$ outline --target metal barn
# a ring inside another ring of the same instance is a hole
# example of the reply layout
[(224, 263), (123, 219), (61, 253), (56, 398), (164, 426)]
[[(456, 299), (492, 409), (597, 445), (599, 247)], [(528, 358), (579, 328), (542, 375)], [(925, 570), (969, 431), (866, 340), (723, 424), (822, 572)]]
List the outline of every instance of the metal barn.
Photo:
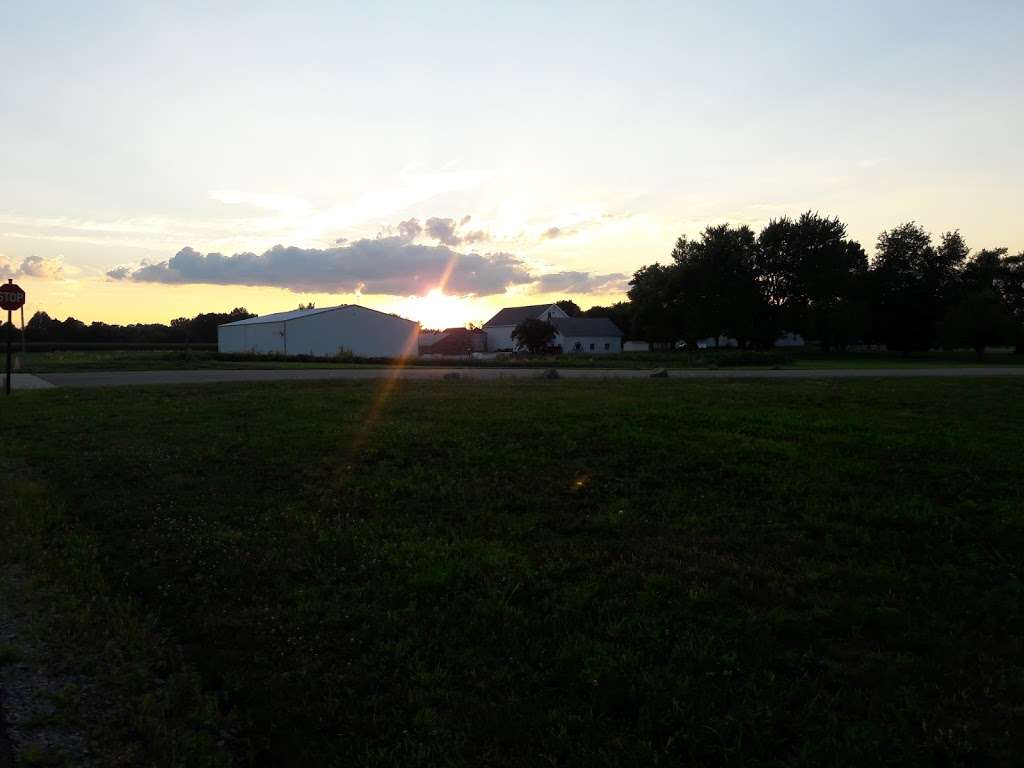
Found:
[(396, 358), (417, 356), (418, 325), (412, 321), (357, 305), (341, 305), (334, 307), (280, 312), (220, 325), (218, 329), (218, 350), (223, 353), (275, 354), (289, 356), (333, 357), (342, 354), (351, 354), (359, 357)]

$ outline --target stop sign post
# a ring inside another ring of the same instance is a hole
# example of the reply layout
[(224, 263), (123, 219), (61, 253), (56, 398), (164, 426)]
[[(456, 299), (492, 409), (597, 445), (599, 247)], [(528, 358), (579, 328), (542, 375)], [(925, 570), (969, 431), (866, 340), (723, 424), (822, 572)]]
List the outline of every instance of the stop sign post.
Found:
[(6, 363), (5, 394), (9, 395), (11, 391), (12, 359), (11, 347), (12, 343), (12, 312), (22, 307), (25, 302), (25, 292), (17, 285), (13, 283), (13, 279), (8, 279), (8, 283), (0, 288), (0, 309), (7, 310)]

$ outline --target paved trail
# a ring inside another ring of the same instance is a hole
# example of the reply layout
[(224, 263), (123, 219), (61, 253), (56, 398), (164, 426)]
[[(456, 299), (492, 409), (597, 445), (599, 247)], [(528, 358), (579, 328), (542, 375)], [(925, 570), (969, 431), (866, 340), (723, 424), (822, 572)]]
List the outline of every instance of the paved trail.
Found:
[[(368, 380), (394, 377), (416, 380), (437, 380), (454, 373), (461, 378), (487, 380), (517, 378), (539, 378), (544, 371), (536, 368), (459, 368), (453, 367), (433, 368), (414, 366), (405, 368), (385, 368), (242, 370), (186, 370), (111, 372), (81, 372), (40, 374), (39, 378), (48, 384), (60, 387), (98, 387), (236, 382), (332, 380)], [(685, 380), (722, 379), (820, 379), (1024, 376), (1024, 367), (994, 367), (855, 369), (781, 369), (705, 370), (669, 369), (667, 378)], [(651, 377), (652, 370), (562, 368), (557, 370), (561, 379), (634, 379)]]

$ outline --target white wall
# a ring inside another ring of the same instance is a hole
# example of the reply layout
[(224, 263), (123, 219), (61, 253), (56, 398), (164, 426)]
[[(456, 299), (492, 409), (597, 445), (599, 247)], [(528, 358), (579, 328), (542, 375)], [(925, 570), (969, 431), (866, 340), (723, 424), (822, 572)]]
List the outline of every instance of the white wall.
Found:
[(287, 321), (287, 354), (332, 357), (343, 351), (362, 357), (415, 357), (418, 353), (418, 326), (410, 321), (357, 306), (347, 306), (333, 310), (304, 316)]
[[(564, 353), (585, 354), (616, 354), (622, 351), (620, 337), (564, 337), (560, 334), (556, 336), (555, 344), (560, 345)], [(575, 348), (578, 343), (580, 348)]]
[(225, 353), (284, 354), (285, 349), (284, 342), (285, 324), (281, 322), (234, 325), (227, 325), (218, 327), (218, 351)]
[[(512, 350), (516, 347), (511, 335), (516, 325), (488, 325), (483, 328), (487, 334), (487, 351)], [(549, 314), (551, 318), (564, 318), (569, 316), (558, 305), (551, 305), (536, 315), (536, 319), (548, 319)]]
[(496, 351), (510, 349), (514, 349), (515, 345), (511, 337), (511, 334), (515, 326), (488, 326), (484, 329), (487, 334), (487, 347), (488, 351)]

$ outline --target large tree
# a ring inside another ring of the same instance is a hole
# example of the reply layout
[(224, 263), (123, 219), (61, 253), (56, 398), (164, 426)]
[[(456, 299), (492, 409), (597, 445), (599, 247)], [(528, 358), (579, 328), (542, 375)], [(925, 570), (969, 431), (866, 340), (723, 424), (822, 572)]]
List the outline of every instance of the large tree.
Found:
[(556, 305), (560, 307), (569, 317), (579, 317), (581, 314), (581, 309), (572, 299), (563, 299), (556, 302)]
[(1017, 354), (1024, 354), (1024, 251), (1014, 256), (1004, 259), (1000, 275), (999, 289), (1015, 327), (1015, 344)]
[(663, 265), (656, 263), (643, 266), (634, 273), (628, 292), (628, 297), (632, 306), (632, 333), (655, 344), (670, 345), (684, 336), (681, 317), (682, 307), (679, 286), (680, 269), (677, 264)]
[(873, 334), (890, 348), (905, 353), (930, 349), (938, 339), (939, 325), (958, 298), (960, 272), (970, 250), (958, 232), (945, 233), (938, 247), (933, 245), (930, 234), (912, 221), (879, 235), (870, 277), (873, 321)]
[(745, 225), (734, 227), (723, 224), (706, 228), (698, 241), (678, 243), (672, 257), (679, 268), (683, 324), (686, 340), (693, 341), (700, 338), (726, 336), (736, 338), (742, 347), (751, 342), (770, 345), (777, 335), (770, 307), (757, 280), (756, 271), (756, 238), (752, 230)]
[(867, 257), (860, 244), (847, 238), (846, 226), (837, 218), (829, 218), (807, 211), (796, 220), (785, 217), (771, 221), (759, 233), (755, 258), (757, 280), (780, 328), (819, 340), (826, 349), (845, 345), (862, 332), (866, 313), (862, 299), (864, 276), (867, 270)]

